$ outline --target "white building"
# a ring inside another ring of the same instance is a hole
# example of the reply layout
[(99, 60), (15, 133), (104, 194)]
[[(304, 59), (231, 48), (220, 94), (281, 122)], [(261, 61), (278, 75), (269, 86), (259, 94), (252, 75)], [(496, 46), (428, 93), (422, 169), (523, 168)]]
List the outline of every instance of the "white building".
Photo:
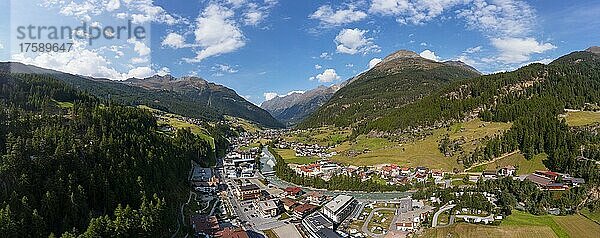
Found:
[(266, 201), (257, 201), (256, 204), (259, 209), (260, 214), (265, 218), (269, 218), (277, 216), (279, 211), (276, 200), (268, 200)]
[(347, 216), (351, 214), (357, 202), (352, 196), (344, 195), (339, 195), (331, 201), (325, 204), (323, 208), (323, 214), (334, 222), (338, 224), (342, 222)]

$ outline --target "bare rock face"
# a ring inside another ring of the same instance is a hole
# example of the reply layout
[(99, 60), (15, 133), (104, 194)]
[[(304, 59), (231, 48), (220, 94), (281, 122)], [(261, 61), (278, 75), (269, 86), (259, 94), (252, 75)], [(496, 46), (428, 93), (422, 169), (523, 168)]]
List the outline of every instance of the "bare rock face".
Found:
[(591, 46), (593, 47), (589, 47), (589, 48), (585, 50), (588, 52), (590, 52), (596, 54), (600, 54), (600, 47), (598, 46)]
[(382, 63), (386, 63), (391, 61), (399, 59), (414, 58), (421, 58), (420, 55), (419, 55), (415, 52), (407, 50), (399, 50), (389, 55), (383, 59)]
[(333, 94), (341, 87), (338, 85), (333, 85), (329, 87), (321, 86), (306, 92), (295, 92), (288, 95), (277, 97), (262, 103), (261, 107), (269, 112), (277, 119), (289, 126), (291, 126), (300, 121), (313, 112), (333, 96)]

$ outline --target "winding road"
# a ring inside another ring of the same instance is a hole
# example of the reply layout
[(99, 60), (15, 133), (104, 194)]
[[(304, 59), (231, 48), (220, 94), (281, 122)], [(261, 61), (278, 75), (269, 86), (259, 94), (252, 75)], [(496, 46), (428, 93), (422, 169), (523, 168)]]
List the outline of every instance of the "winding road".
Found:
[(438, 218), (440, 214), (453, 208), (457, 205), (453, 204), (451, 205), (445, 205), (443, 206), (434, 214), (432, 222), (432, 228), (436, 227), (438, 222)]

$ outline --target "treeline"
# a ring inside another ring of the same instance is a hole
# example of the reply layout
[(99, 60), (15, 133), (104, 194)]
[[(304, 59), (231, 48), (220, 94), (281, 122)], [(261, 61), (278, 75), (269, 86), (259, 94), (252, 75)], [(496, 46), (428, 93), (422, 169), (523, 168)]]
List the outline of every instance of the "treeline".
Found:
[[(170, 236), (177, 226), (178, 206), (183, 196), (187, 195), (187, 177), (190, 167), (190, 160), (208, 164), (208, 155), (211, 148), (209, 143), (185, 129), (172, 134), (161, 132), (154, 116), (147, 111), (100, 100), (81, 92), (55, 79), (41, 75), (17, 75), (1, 74), (0, 79), (0, 196), (0, 233), (5, 237), (41, 237), (51, 235), (69, 237), (153, 237)], [(58, 102), (71, 102), (73, 107), (59, 108)]]
[(371, 179), (364, 181), (363, 182), (359, 176), (336, 175), (332, 176), (330, 180), (326, 181), (319, 177), (315, 176), (305, 176), (298, 174), (292, 169), (288, 165), (282, 157), (273, 150), (273, 145), (269, 146), (269, 151), (275, 156), (276, 162), (274, 169), (277, 177), (283, 180), (297, 185), (311, 187), (311, 188), (332, 190), (349, 191), (381, 192), (396, 191), (406, 191), (410, 188), (408, 186), (392, 185), (377, 182)]

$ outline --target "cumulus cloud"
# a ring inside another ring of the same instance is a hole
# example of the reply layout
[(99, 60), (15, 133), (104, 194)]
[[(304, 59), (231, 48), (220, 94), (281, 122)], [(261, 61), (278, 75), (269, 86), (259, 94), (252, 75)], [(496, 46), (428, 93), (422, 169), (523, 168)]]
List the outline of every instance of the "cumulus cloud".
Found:
[(489, 2), (484, 0), (475, 0), (468, 9), (458, 10), (458, 16), (465, 19), (467, 21), (467, 25), (474, 29), (478, 29), (486, 34), (493, 36), (509, 35), (510, 36), (520, 36), (530, 32), (532, 27), (535, 25), (535, 11), (526, 2), (511, 0), (494, 0)]
[(178, 16), (170, 14), (162, 7), (154, 5), (153, 0), (115, 0), (101, 1), (97, 0), (67, 1), (44, 0), (41, 5), (50, 8), (58, 8), (59, 14), (66, 16), (72, 16), (80, 20), (89, 22), (96, 17), (106, 13), (114, 13), (114, 17), (121, 19), (131, 19), (133, 24), (162, 23), (170, 25), (186, 22), (187, 20)]
[(340, 79), (340, 76), (338, 76), (335, 70), (336, 69), (327, 69), (322, 73), (317, 75), (309, 78), (311, 81), (316, 79), (320, 82), (329, 83)]
[(531, 54), (538, 53), (542, 53), (549, 50), (555, 49), (557, 47), (549, 43), (545, 43), (539, 42), (533, 38), (513, 38), (509, 37), (505, 38), (495, 38), (491, 39), (491, 44), (499, 50), (500, 54), (496, 59), (505, 63), (521, 63), (529, 60)]
[(359, 21), (365, 19), (368, 15), (364, 12), (359, 10), (355, 10), (355, 6), (348, 6), (348, 9), (339, 9), (335, 10), (329, 5), (324, 5), (319, 7), (316, 11), (309, 16), (310, 19), (315, 19), (320, 21), (322, 26), (337, 26), (345, 24)]
[(440, 59), (440, 57), (435, 55), (435, 52), (428, 50), (423, 50), (419, 55), (424, 58), (436, 61), (439, 61)]
[(316, 68), (314, 69), (318, 69), (317, 70), (322, 68), (322, 66), (318, 64), (317, 63), (314, 67)]
[(29, 57), (24, 54), (15, 54), (11, 56), (11, 60), (28, 64), (35, 65), (39, 67), (48, 68), (64, 72), (86, 76), (119, 80), (135, 77), (141, 78), (150, 76), (155, 73), (150, 66), (131, 67), (125, 71), (119, 71), (114, 63), (102, 54), (102, 49), (87, 49), (85, 41), (76, 42), (75, 40), (72, 50), (68, 52), (48, 53), (36, 55), (33, 57)]
[(245, 40), (244, 36), (234, 20), (233, 21), (234, 11), (228, 8), (214, 4), (210, 4), (197, 19), (196, 24), (195, 37), (196, 43), (201, 49), (193, 59), (185, 59), (189, 62), (199, 62), (209, 57), (223, 54), (233, 52), (245, 45)]
[(162, 46), (166, 46), (171, 47), (177, 49), (186, 47), (185, 38), (181, 35), (177, 33), (173, 33), (174, 32), (167, 34), (167, 35), (163, 40), (161, 43)]
[(379, 63), (382, 62), (382, 59), (378, 58), (374, 58), (370, 60), (368, 64), (368, 68), (370, 69), (374, 67)]
[(365, 33), (369, 31), (356, 28), (354, 29), (344, 29), (339, 32), (335, 39), (335, 42), (337, 46), (336, 48), (338, 53), (353, 54), (351, 55), (358, 53), (367, 54), (371, 52), (380, 52), (380, 47), (372, 42), (373, 39), (365, 37)]
[(398, 0), (373, 0), (368, 11), (373, 14), (396, 16), (397, 22), (404, 24), (412, 23), (415, 24), (421, 24), (431, 20), (440, 15), (445, 11), (450, 9), (458, 5), (467, 3), (470, 0), (455, 0), (433, 1), (420, 1)]

